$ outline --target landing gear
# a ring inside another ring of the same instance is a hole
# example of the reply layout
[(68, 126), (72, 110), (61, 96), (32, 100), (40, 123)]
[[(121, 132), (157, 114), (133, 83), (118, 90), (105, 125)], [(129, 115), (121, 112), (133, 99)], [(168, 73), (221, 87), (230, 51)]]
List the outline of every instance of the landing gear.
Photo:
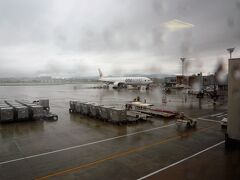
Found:
[(116, 88), (116, 86), (115, 86), (112, 88), (119, 89), (123, 89), (127, 88), (127, 85), (123, 83), (119, 83)]

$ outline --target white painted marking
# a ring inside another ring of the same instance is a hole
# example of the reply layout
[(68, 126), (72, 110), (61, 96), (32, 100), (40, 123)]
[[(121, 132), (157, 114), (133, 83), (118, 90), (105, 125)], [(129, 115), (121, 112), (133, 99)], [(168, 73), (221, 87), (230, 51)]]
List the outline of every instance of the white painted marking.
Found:
[(226, 112), (222, 112), (220, 113), (209, 115), (212, 117), (214, 117), (225, 113)]
[(216, 117), (220, 118), (227, 115), (226, 112), (225, 114), (219, 115)]
[(221, 122), (219, 120), (215, 120), (203, 118), (198, 118), (196, 119), (206, 121), (219, 123)]
[(218, 143), (203, 150), (188, 157), (176, 162), (172, 164), (170, 164), (170, 165), (160, 169), (145, 176), (138, 179), (138, 180), (142, 180), (154, 175), (169, 168), (179, 164), (198, 155), (203, 153), (220, 145), (224, 143), (226, 141), (222, 141)]
[(88, 146), (91, 145), (96, 144), (113, 140), (125, 137), (131, 136), (142, 133), (153, 131), (155, 130), (164, 128), (172, 126), (176, 124), (177, 123), (173, 123), (171, 124), (157, 127), (141, 131), (136, 132), (123, 135), (114, 137), (101, 140), (84, 144), (82, 144), (70, 147), (57, 150), (47, 152), (34, 155), (24, 157), (11, 160), (0, 162), (0, 165), (6, 164), (14, 162), (23, 160), (28, 159), (34, 158), (42, 156), (56, 153), (73, 149), (75, 149)]

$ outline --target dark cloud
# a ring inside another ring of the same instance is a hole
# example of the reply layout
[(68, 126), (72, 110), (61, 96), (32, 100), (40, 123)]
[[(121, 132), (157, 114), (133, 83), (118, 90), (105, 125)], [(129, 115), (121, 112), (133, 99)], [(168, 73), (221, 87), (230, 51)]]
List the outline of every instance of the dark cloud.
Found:
[[(121, 1), (115, 0), (91, 0), (90, 2), (86, 0), (81, 1), (75, 0), (64, 1), (60, 0), (45, 0), (41, 1), (33, 0), (7, 0), (9, 1), (0, 0), (0, 50), (1, 76), (9, 76), (19, 73), (31, 75), (45, 74), (54, 75), (73, 75), (79, 73), (78, 68), (84, 73), (95, 72), (96, 66), (106, 67), (107, 71), (111, 72), (115, 70), (122, 73), (129, 72), (133, 69), (141, 71), (158, 71), (153, 66), (160, 67), (161, 71), (170, 71), (170, 73), (177, 73), (179, 67), (171, 66), (178, 62), (180, 57), (195, 58), (203, 64), (203, 68), (207, 72), (211, 71), (210, 66), (204, 63), (209, 63), (209, 59), (215, 61), (226, 54), (226, 48), (231, 47), (236, 47), (236, 55), (238, 52), (237, 50), (240, 45), (240, 19), (238, 18), (240, 14), (240, 0), (201, 0), (162, 1), (156, 0), (125, 0)], [(176, 19), (195, 25), (190, 29), (184, 29), (177, 31), (171, 31), (164, 26), (164, 23)], [(7, 62), (5, 59), (11, 59)]]
[(236, 0), (236, 6), (240, 11), (240, 1)]
[(28, 0), (16, 1), (18, 0), (7, 0), (9, 1), (0, 0), (0, 37), (1, 41), (0, 42), (0, 46), (7, 46), (20, 45), (24, 43), (34, 42), (39, 43), (46, 39), (45, 37), (48, 30), (46, 27), (47, 23), (47, 16), (46, 16), (48, 8), (51, 4), (46, 1)]

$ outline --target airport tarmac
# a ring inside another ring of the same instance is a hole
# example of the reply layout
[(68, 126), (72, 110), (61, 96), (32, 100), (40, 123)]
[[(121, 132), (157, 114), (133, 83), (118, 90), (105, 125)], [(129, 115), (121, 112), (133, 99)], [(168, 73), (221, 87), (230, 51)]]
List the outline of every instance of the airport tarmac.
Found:
[[(50, 103), (51, 111), (59, 116), (58, 121), (44, 121), (42, 120), (19, 122), (7, 124), (0, 124), (0, 179), (121, 179), (132, 179), (147, 178), (158, 179), (162, 176), (167, 178), (180, 177), (177, 179), (216, 178), (212, 175), (217, 174), (219, 171), (223, 173), (231, 169), (235, 174), (236, 165), (234, 157), (229, 159), (226, 169), (225, 161), (228, 156), (224, 152), (224, 136), (225, 130), (221, 128), (219, 121), (223, 118), (227, 116), (226, 109), (226, 105), (214, 107), (208, 99), (202, 99), (202, 106), (200, 107), (197, 99), (192, 96), (185, 101), (180, 94), (176, 93), (168, 97), (167, 104), (162, 104), (162, 95), (159, 89), (144, 92), (123, 90), (93, 89), (86, 85), (60, 85), (58, 86), (22, 86), (12, 87), (6, 86), (0, 87), (0, 99), (25, 99), (34, 100), (40, 98), (50, 98)], [(198, 118), (198, 124), (196, 129), (187, 129), (183, 126), (179, 128), (176, 124), (174, 119), (157, 119), (153, 118), (148, 122), (119, 126), (96, 120), (75, 114), (69, 114), (69, 100), (75, 100), (97, 102), (102, 104), (115, 105), (121, 105), (137, 96), (144, 98), (149, 102), (166, 108), (184, 112), (188, 115), (192, 117)], [(239, 159), (240, 152), (236, 152), (235, 156)], [(227, 179), (224, 175), (217, 179)], [(218, 164), (217, 168), (214, 168), (214, 164)], [(203, 168), (202, 172), (199, 168)]]

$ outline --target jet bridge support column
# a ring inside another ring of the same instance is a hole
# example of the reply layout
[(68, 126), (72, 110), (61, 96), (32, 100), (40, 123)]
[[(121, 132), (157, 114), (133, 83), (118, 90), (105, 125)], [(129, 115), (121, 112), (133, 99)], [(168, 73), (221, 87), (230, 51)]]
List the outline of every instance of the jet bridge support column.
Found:
[(228, 124), (226, 138), (226, 143), (227, 147), (231, 147), (235, 146), (240, 147), (240, 58), (236, 58), (238, 59), (229, 59), (229, 64), (228, 83)]

